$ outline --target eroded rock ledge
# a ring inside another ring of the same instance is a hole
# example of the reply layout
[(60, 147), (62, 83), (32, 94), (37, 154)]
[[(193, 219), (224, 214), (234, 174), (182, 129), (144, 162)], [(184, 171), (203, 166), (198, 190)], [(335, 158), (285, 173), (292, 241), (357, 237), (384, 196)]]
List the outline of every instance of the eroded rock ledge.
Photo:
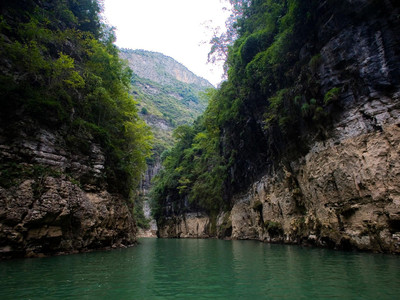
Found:
[(135, 242), (135, 227), (129, 209), (124, 200), (105, 191), (98, 193), (86, 193), (76, 185), (62, 178), (47, 177), (42, 179), (42, 191), (37, 191), (37, 180), (26, 180), (18, 186), (7, 190), (0, 188), (0, 238), (1, 242), (0, 253), (3, 257), (20, 256), (32, 257), (53, 254), (63, 254), (102, 248), (127, 246)]
[(204, 214), (196, 213), (189, 213), (180, 216), (176, 216), (166, 220), (161, 226), (158, 226), (158, 230), (157, 235), (163, 238), (208, 238), (213, 236), (211, 229), (211, 224), (210, 217)]
[(41, 128), (31, 121), (26, 120), (0, 131), (0, 157), (2, 181), (0, 188), (0, 258), (21, 257), (34, 257), (48, 255), (72, 253), (106, 248), (125, 247), (136, 243), (136, 226), (132, 216), (132, 208), (125, 198), (118, 194), (111, 194), (108, 190), (104, 177), (106, 159), (102, 149), (88, 138), (84, 153), (66, 145), (65, 132)]

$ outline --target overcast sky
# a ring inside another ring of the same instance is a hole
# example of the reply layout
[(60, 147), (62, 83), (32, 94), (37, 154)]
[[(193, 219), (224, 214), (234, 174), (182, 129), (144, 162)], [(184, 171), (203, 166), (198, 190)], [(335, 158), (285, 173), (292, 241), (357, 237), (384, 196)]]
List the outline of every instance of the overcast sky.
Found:
[(224, 27), (225, 20), (230, 13), (223, 9), (224, 5), (220, 0), (104, 0), (104, 15), (109, 24), (116, 27), (117, 46), (122, 48), (141, 49), (163, 53), (173, 58), (184, 65), (195, 74), (205, 78), (215, 85), (221, 81), (222, 71), (222, 66), (215, 66), (207, 63), (207, 55), (210, 49), (209, 41), (212, 35), (211, 29), (207, 29), (207, 25)]

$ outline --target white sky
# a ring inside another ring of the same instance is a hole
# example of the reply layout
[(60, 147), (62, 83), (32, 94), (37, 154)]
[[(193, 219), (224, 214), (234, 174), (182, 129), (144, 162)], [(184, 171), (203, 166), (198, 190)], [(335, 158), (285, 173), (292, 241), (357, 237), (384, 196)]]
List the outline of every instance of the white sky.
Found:
[(207, 55), (211, 47), (209, 41), (212, 35), (211, 29), (207, 30), (205, 24), (223, 28), (229, 12), (223, 10), (224, 4), (219, 0), (104, 0), (104, 15), (109, 24), (116, 27), (117, 46), (122, 48), (141, 49), (162, 53), (173, 58), (187, 67), (191, 71), (216, 85), (221, 81), (222, 72), (222, 63), (218, 66), (207, 64)]

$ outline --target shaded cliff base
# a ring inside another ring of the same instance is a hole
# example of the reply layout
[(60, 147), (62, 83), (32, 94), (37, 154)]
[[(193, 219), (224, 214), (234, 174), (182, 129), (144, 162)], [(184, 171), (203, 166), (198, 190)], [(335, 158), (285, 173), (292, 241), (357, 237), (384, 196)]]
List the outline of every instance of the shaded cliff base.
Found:
[(369, 251), (391, 253), (400, 253), (400, 124), (389, 124), (374, 132), (346, 138), (316, 143), (307, 155), (287, 166), (283, 166), (273, 174), (265, 176), (251, 186), (247, 193), (235, 197), (232, 210), (219, 214), (215, 219), (203, 214), (193, 213), (166, 219), (158, 224), (160, 237), (201, 238), (213, 237), (237, 239), (252, 239), (266, 242), (311, 245), (336, 249)]
[(137, 238), (157, 238), (157, 230), (149, 229), (138, 228)]
[(95, 249), (106, 249), (133, 245), (136, 241), (136, 230), (129, 208), (124, 200), (119, 196), (112, 195), (105, 191), (94, 193), (85, 192), (78, 186), (63, 178), (48, 177), (41, 178), (42, 182), (35, 180), (25, 180), (18, 186), (7, 189), (0, 188), (0, 258), (21, 257), (35, 257), (91, 251)]

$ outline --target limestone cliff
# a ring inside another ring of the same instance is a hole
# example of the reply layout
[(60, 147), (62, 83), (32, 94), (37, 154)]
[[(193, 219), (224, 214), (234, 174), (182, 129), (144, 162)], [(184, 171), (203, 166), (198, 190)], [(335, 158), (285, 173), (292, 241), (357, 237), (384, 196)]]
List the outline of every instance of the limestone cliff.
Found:
[(203, 214), (195, 213), (188, 213), (181, 216), (176, 216), (169, 219), (160, 226), (157, 235), (163, 238), (208, 238), (213, 236), (211, 229), (211, 222), (209, 216)]
[(231, 212), (232, 238), (259, 239), (265, 241), (299, 243), (308, 243), (335, 248), (369, 250), (384, 252), (400, 252), (399, 219), (400, 215), (399, 196), (399, 179), (400, 166), (398, 162), (400, 129), (398, 124), (384, 126), (381, 132), (367, 133), (341, 140), (331, 140), (324, 143), (316, 143), (314, 148), (304, 157), (292, 163), (292, 169), (283, 168), (272, 175), (265, 176), (253, 185), (245, 195), (238, 196)]
[(132, 215), (132, 209), (121, 195), (110, 194), (104, 181), (105, 156), (100, 146), (88, 140), (88, 153), (79, 152), (76, 148), (72, 151), (68, 147), (63, 134), (63, 130), (46, 129), (31, 121), (21, 121), (14, 126), (4, 126), (0, 133), (0, 155), (2, 182), (0, 189), (0, 257), (37, 256), (60, 253), (68, 253), (101, 248), (127, 246), (136, 242), (136, 227)]
[(353, 137), (333, 139), (323, 142), (317, 142), (307, 155), (292, 163), (290, 171), (284, 167), (271, 174), (264, 176), (258, 181), (244, 194), (235, 196), (232, 210), (218, 215), (216, 229), (212, 230), (212, 222), (209, 217), (190, 214), (169, 219), (159, 230), (160, 237), (203, 237), (217, 236), (222, 238), (245, 239), (253, 239), (269, 242), (307, 244), (340, 249), (354, 249), (396, 253), (400, 253), (400, 185), (399, 181), (400, 169), (400, 123), (382, 125), (382, 131), (360, 134)]
[[(318, 64), (309, 66), (313, 79), (325, 95), (335, 87), (337, 92), (335, 103), (330, 106), (331, 125), (313, 129), (307, 128), (299, 123), (302, 145), (271, 145), (281, 151), (272, 163), (267, 151), (263, 153), (252, 151), (252, 144), (245, 141), (252, 141), (255, 149), (267, 149), (273, 138), (262, 129), (262, 120), (254, 110), (247, 121), (254, 129), (246, 131), (248, 136), (238, 138), (238, 145), (248, 152), (239, 152), (242, 158), (231, 170), (232, 177), (246, 188), (236, 189), (231, 198), (231, 210), (222, 212), (217, 218), (208, 218), (204, 227), (197, 225), (188, 230), (184, 228), (194, 222), (188, 222), (189, 217), (170, 218), (160, 230), (160, 236), (188, 236), (187, 232), (196, 232), (196, 236), (214, 236), (237, 239), (254, 239), (269, 242), (307, 244), (340, 249), (355, 249), (381, 252), (400, 253), (400, 166), (399, 162), (400, 144), (400, 106), (399, 39), (400, 25), (398, 17), (399, 7), (392, 1), (383, 1), (376, 10), (377, 1), (343, 1), (343, 9), (334, 10), (330, 1), (321, 1), (318, 8), (319, 26), (315, 31), (316, 35), (299, 50), (299, 61), (311, 56), (311, 49), (319, 49)], [(299, 75), (298, 82), (307, 90)], [(196, 228), (205, 229), (199, 233)]]

